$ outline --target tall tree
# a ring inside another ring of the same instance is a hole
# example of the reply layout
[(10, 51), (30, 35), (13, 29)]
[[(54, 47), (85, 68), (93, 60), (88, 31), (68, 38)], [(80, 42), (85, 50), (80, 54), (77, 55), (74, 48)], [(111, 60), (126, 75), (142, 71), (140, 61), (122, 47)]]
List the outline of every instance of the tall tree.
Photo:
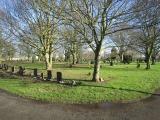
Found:
[(66, 54), (65, 54), (67, 59), (67, 56), (69, 59), (71, 55), (72, 57), (72, 63), (73, 65), (77, 63), (78, 63), (78, 59), (81, 59), (79, 58), (80, 54), (80, 50), (82, 46), (82, 44), (80, 40), (80, 37), (78, 36), (78, 32), (75, 30), (71, 28), (69, 29), (66, 27), (65, 31), (61, 32), (64, 34), (62, 34), (63, 40), (63, 46), (65, 50)]
[(143, 9), (143, 10), (137, 13), (135, 13), (135, 19), (134, 19), (139, 26), (141, 26), (139, 30), (135, 31), (134, 35), (133, 40), (136, 39), (134, 42), (136, 44), (135, 47), (138, 46), (140, 46), (135, 49), (139, 48), (138, 49), (138, 50), (143, 52), (145, 56), (146, 68), (146, 69), (150, 69), (150, 60), (152, 55), (154, 51), (154, 49), (157, 43), (157, 41), (159, 38), (160, 32), (159, 34), (160, 26), (159, 28), (160, 16), (160, 2), (156, 0), (138, 0), (136, 4), (135, 5), (135, 9)]
[(4, 44), (3, 41), (2, 34), (0, 30), (0, 64), (2, 60), (2, 52)]
[(6, 60), (12, 60), (12, 59), (14, 56), (16, 52), (15, 45), (11, 42), (5, 41), (3, 45), (2, 53), (2, 57)]
[(133, 33), (132, 34), (132, 30), (128, 30), (128, 31), (123, 32), (125, 31), (123, 31), (115, 33), (111, 35), (110, 36), (111, 39), (115, 45), (116, 48), (117, 46), (119, 53), (118, 54), (120, 58), (120, 62), (123, 62), (124, 55), (126, 51), (133, 43), (131, 42), (133, 42), (131, 38), (130, 37)]
[(110, 65), (113, 66), (113, 61), (116, 60), (118, 53), (117, 54), (117, 49), (114, 47), (112, 47), (110, 57)]
[(28, 62), (31, 58), (33, 54), (33, 50), (30, 45), (26, 44), (22, 42), (18, 44), (18, 51), (20, 51), (20, 55), (21, 54), (26, 57), (27, 57)]
[(128, 21), (128, 19), (123, 17), (126, 17), (128, 13), (129, 15), (130, 7), (132, 6), (132, 2), (128, 0), (80, 0), (72, 1), (74, 0), (69, 0), (70, 4), (69, 8), (67, 11), (67, 17), (68, 23), (80, 33), (83, 37), (84, 42), (88, 44), (93, 51), (95, 56), (94, 61), (94, 67), (93, 76), (92, 80), (98, 82), (100, 79), (100, 54), (102, 46), (103, 43), (106, 37), (113, 33), (123, 30), (128, 29), (123, 27), (119, 29), (119, 25), (123, 23)]
[(47, 70), (51, 70), (52, 68), (52, 59), (54, 48), (55, 43), (58, 39), (59, 30), (60, 22), (60, 16), (63, 11), (64, 5), (64, 0), (18, 0), (13, 0), (12, 3), (13, 9), (11, 10), (6, 6), (8, 8), (5, 16), (6, 18), (4, 19), (7, 23), (11, 32), (20, 40), (23, 40), (23, 42), (29, 45), (37, 50), (44, 56)]

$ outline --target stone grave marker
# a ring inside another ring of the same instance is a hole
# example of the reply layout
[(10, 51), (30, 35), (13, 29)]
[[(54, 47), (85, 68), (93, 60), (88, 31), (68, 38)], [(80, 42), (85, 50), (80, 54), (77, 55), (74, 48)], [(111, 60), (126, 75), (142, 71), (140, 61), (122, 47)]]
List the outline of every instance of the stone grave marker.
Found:
[(42, 72), (41, 75), (40, 74), (42, 81), (44, 78), (44, 76)]
[(62, 72), (57, 72), (57, 82), (61, 82), (62, 80)]
[(34, 78), (35, 77), (39, 76), (38, 75), (38, 72), (36, 71), (38, 71), (36, 67), (33, 71)]
[(47, 70), (47, 79), (49, 82), (52, 78), (52, 71), (51, 70)]
[(13, 65), (11, 68), (11, 71), (13, 74), (15, 69)]
[(21, 76), (25, 75), (24, 74), (25, 68), (24, 68), (21, 66), (19, 66), (19, 69), (18, 74)]

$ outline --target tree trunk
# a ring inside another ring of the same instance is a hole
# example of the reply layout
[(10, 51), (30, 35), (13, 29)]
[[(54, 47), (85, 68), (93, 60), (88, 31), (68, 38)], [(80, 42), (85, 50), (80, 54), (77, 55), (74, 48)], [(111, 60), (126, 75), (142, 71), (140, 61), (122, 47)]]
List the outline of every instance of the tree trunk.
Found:
[(146, 69), (150, 69), (150, 60), (147, 60), (146, 63)]
[(113, 66), (113, 62), (111, 58), (110, 65), (111, 66)]
[(98, 51), (97, 49), (95, 53), (94, 64), (94, 68), (92, 81), (99, 82), (100, 76), (99, 77), (100, 67), (100, 49), (98, 49)]
[(52, 54), (50, 53), (46, 53), (45, 56), (46, 68), (48, 70), (52, 70)]
[(150, 69), (150, 55), (146, 54), (146, 69)]
[(146, 51), (146, 69), (150, 69), (150, 60), (153, 50), (153, 44), (154, 46), (153, 42), (149, 48), (147, 46)]
[(156, 61), (156, 56), (155, 49), (154, 49), (151, 56), (152, 61), (152, 65), (155, 65)]
[(72, 56), (72, 64), (75, 65), (77, 61), (76, 53), (73, 53)]

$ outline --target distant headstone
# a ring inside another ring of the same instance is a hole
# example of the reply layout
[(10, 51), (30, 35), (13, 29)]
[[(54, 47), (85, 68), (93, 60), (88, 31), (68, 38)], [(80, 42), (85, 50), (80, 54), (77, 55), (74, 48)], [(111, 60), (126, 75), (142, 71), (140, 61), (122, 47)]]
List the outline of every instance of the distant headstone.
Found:
[(4, 70), (7, 71), (9, 66), (6, 64), (4, 64)]
[(15, 69), (13, 65), (11, 68), (11, 72), (14, 73), (14, 69)]
[(140, 68), (140, 59), (137, 59), (137, 68)]
[(3, 69), (3, 67), (1, 63), (0, 65), (0, 69)]
[(5, 68), (6, 64), (3, 64), (3, 70)]
[(2, 69), (4, 69), (4, 64), (2, 64)]
[(137, 63), (137, 68), (140, 68), (140, 63)]
[(111, 61), (110, 64), (110, 66), (113, 66), (113, 61)]
[(47, 70), (47, 79), (48, 81), (52, 79), (52, 71), (51, 70)]
[(87, 75), (87, 76), (91, 76), (91, 72), (90, 71)]
[(57, 82), (63, 81), (62, 80), (62, 73), (61, 72), (57, 72)]
[(9, 66), (7, 64), (6, 66), (6, 70), (8, 70)]
[(26, 69), (21, 66), (19, 66), (19, 69), (18, 74), (21, 76), (25, 75), (24, 74), (24, 70)]
[(36, 78), (38, 74), (37, 71), (38, 71), (36, 67), (33, 71), (34, 78), (35, 76)]
[(44, 78), (44, 76), (42, 72), (41, 75), (40, 74), (42, 81)]
[(74, 86), (78, 85), (77, 84), (76, 81), (72, 80), (72, 81), (71, 85)]
[(90, 61), (90, 64), (94, 64), (95, 63), (92, 59), (92, 61)]
[(3, 64), (3, 69), (6, 70), (6, 64)]

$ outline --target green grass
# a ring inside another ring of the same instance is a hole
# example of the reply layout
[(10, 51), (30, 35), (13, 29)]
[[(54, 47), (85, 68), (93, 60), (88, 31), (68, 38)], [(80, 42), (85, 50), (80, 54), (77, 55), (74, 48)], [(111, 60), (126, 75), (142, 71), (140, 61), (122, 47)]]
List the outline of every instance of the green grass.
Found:
[[(112, 67), (104, 64), (101, 70), (101, 75), (106, 82), (101, 83), (97, 83), (91, 82), (91, 76), (88, 76), (87, 73), (92, 72), (92, 68), (88, 67), (85, 65), (81, 65), (70, 68), (63, 67), (63, 64), (54, 64), (53, 73), (55, 78), (56, 71), (61, 71), (63, 74), (63, 78), (65, 79), (81, 81), (83, 83), (79, 86), (73, 87), (65, 85), (58, 84), (51, 82), (34, 82), (31, 80), (26, 80), (2, 78), (0, 76), (0, 88), (21, 96), (38, 100), (62, 103), (97, 103), (109, 101), (114, 102), (122, 102), (133, 101), (143, 99), (150, 96), (149, 94), (142, 93), (138, 91), (153, 93), (160, 88), (160, 82), (159, 78), (160, 68), (160, 64), (152, 66), (151, 70), (144, 70), (145, 66), (142, 64), (140, 69), (136, 69), (136, 64), (126, 65), (116, 65)], [(40, 63), (36, 64), (28, 63), (24, 63), (21, 65), (31, 68), (37, 67), (42, 70), (44, 66)]]

